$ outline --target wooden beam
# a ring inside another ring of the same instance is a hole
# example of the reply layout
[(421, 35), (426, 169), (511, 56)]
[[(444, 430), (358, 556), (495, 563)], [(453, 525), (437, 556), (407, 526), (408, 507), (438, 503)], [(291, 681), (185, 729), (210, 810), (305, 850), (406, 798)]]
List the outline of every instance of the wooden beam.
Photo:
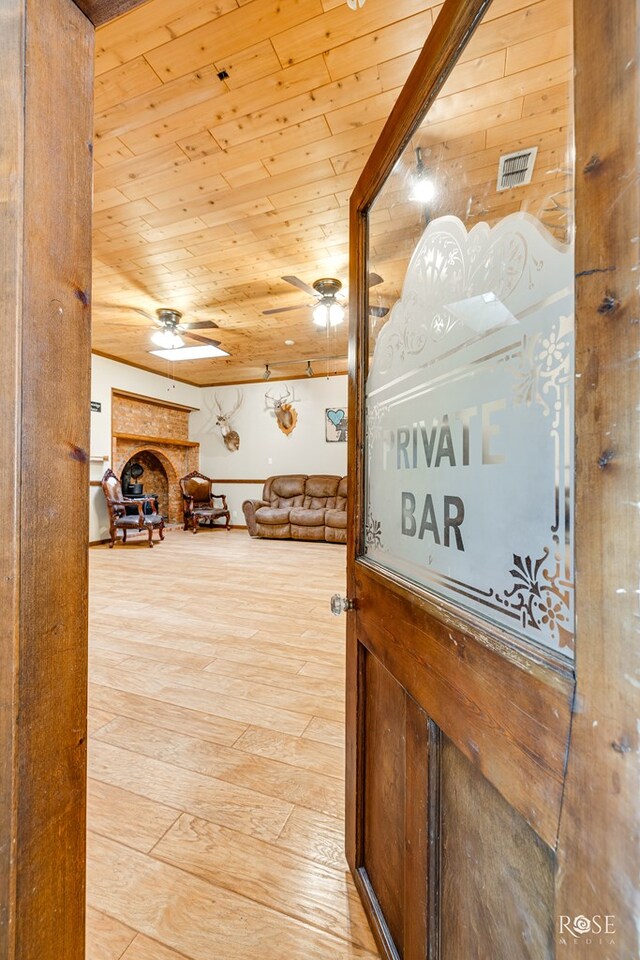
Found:
[(18, 960), (83, 960), (84, 926), (86, 655), (87, 641), (86, 566), (90, 358), (88, 305), (90, 289), (91, 116), (93, 29), (71, 0), (50, 0), (44, 5), (24, 0), (6, 0), (2, 3), (0, 46), (3, 74), (0, 97), (3, 137), (0, 165), (2, 200), (0, 207), (0, 301), (6, 322), (0, 400), (2, 410), (0, 492), (0, 553), (2, 557), (0, 657), (0, 956)]
[(0, 601), (3, 613), (0, 623), (0, 957), (14, 959), (16, 860), (13, 848), (16, 831), (16, 738), (17, 704), (16, 673), (18, 668), (19, 570), (19, 553), (17, 488), (19, 473), (20, 378), (18, 364), (10, 361), (19, 355), (20, 335), (21, 248), (20, 241), (23, 188), (22, 171), (24, 140), (24, 126), (21, 105), (24, 98), (24, 53), (21, 40), (24, 29), (24, 12), (19, 3), (8, 15), (5, 10), (0, 31), (0, 60), (3, 65), (3, 83), (0, 89), (0, 107), (5, 145), (0, 154), (0, 181), (3, 191), (0, 212), (3, 240), (0, 246), (0, 305), (6, 326), (3, 349), (8, 366), (0, 380), (0, 408), (2, 412), (3, 428), (0, 432), (0, 455), (3, 469), (0, 475), (0, 557), (3, 573), (0, 583)]
[[(638, 828), (637, 766), (638, 735), (637, 614), (637, 550), (640, 534), (638, 499), (640, 445), (637, 431), (639, 324), (637, 276), (640, 193), (637, 176), (638, 72), (636, 41), (639, 18), (636, 0), (624, 0), (612, 5), (590, 0), (575, 0), (576, 212), (576, 555), (582, 558), (576, 573), (577, 694), (558, 852), (558, 916), (613, 916), (614, 932), (595, 948), (596, 956), (636, 957), (638, 948), (637, 832)], [(573, 956), (573, 939), (566, 946), (559, 942), (558, 957)]]
[(147, 0), (75, 0), (78, 7), (96, 28), (105, 23), (132, 10)]

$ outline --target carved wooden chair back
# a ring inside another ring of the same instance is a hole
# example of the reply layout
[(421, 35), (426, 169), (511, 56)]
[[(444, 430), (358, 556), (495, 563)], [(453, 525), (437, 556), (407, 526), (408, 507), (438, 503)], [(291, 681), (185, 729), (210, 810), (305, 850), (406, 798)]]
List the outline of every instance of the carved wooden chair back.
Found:
[[(118, 530), (122, 530), (122, 541), (126, 543), (128, 530), (147, 530), (149, 547), (153, 546), (152, 537), (154, 529), (158, 531), (160, 540), (164, 540), (164, 520), (156, 511), (152, 502), (152, 515), (145, 514), (142, 500), (123, 497), (121, 481), (112, 470), (108, 469), (103, 475), (101, 483), (105, 497), (109, 514), (110, 535), (111, 539), (110, 546), (115, 544)], [(131, 512), (127, 514), (127, 506), (131, 506)]]
[(193, 534), (197, 532), (200, 523), (208, 523), (213, 526), (215, 520), (224, 519), (226, 529), (230, 529), (230, 516), (225, 495), (212, 493), (213, 481), (198, 471), (194, 471), (179, 480), (183, 495), (184, 530), (191, 528)]

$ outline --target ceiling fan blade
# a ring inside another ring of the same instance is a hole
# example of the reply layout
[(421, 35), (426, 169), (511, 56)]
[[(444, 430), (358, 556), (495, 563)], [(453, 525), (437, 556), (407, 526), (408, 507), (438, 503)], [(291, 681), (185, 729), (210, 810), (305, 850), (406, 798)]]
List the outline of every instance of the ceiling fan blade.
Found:
[(299, 304), (299, 305), (268, 309), (269, 310), (262, 311), (262, 315), (271, 315), (296, 310), (304, 309), (308, 307), (308, 304)]
[(317, 299), (318, 295), (317, 291), (296, 276), (284, 276), (280, 278)]
[(384, 280), (381, 276), (374, 272), (370, 272), (368, 276), (368, 287), (370, 288), (374, 286), (378, 285), (384, 282)]
[(93, 305), (98, 308), (112, 310), (120, 310), (137, 313), (154, 322), (156, 322), (157, 318), (140, 308), (133, 306), (118, 304), (114, 304), (97, 302)]
[(212, 345), (218, 347), (220, 346), (220, 341), (198, 335), (185, 331), (184, 335), (190, 339), (208, 345)]
[(158, 319), (146, 311), (139, 308), (133, 307), (129, 309), (148, 319), (153, 320)]
[(369, 315), (375, 317), (382, 317), (386, 316), (389, 312), (390, 308), (386, 307), (376, 306), (369, 306)]
[(188, 322), (186, 323), (180, 322), (178, 326), (182, 330), (208, 329), (216, 329), (220, 326), (214, 321), (200, 321), (196, 322)]

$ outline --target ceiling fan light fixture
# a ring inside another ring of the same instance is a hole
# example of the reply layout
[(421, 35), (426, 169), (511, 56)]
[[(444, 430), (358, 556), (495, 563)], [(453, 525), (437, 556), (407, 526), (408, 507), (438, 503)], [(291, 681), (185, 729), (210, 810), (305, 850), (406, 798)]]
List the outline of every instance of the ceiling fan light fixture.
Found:
[(164, 349), (175, 349), (184, 345), (184, 341), (181, 336), (171, 329), (164, 329), (153, 333), (151, 339), (154, 344)]
[(320, 327), (325, 328), (329, 326), (334, 327), (338, 325), (344, 321), (345, 313), (344, 309), (341, 304), (337, 303), (333, 297), (323, 297), (313, 309), (313, 322)]
[(182, 318), (182, 313), (176, 309), (170, 308), (158, 308), (156, 312), (159, 322), (167, 326), (177, 326)]

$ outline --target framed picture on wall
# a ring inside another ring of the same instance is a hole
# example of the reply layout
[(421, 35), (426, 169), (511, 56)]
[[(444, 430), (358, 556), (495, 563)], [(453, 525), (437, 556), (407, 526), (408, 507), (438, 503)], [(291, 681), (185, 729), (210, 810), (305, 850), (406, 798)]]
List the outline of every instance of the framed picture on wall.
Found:
[(327, 408), (325, 411), (325, 434), (326, 442), (347, 442), (348, 423), (346, 411), (342, 408)]

